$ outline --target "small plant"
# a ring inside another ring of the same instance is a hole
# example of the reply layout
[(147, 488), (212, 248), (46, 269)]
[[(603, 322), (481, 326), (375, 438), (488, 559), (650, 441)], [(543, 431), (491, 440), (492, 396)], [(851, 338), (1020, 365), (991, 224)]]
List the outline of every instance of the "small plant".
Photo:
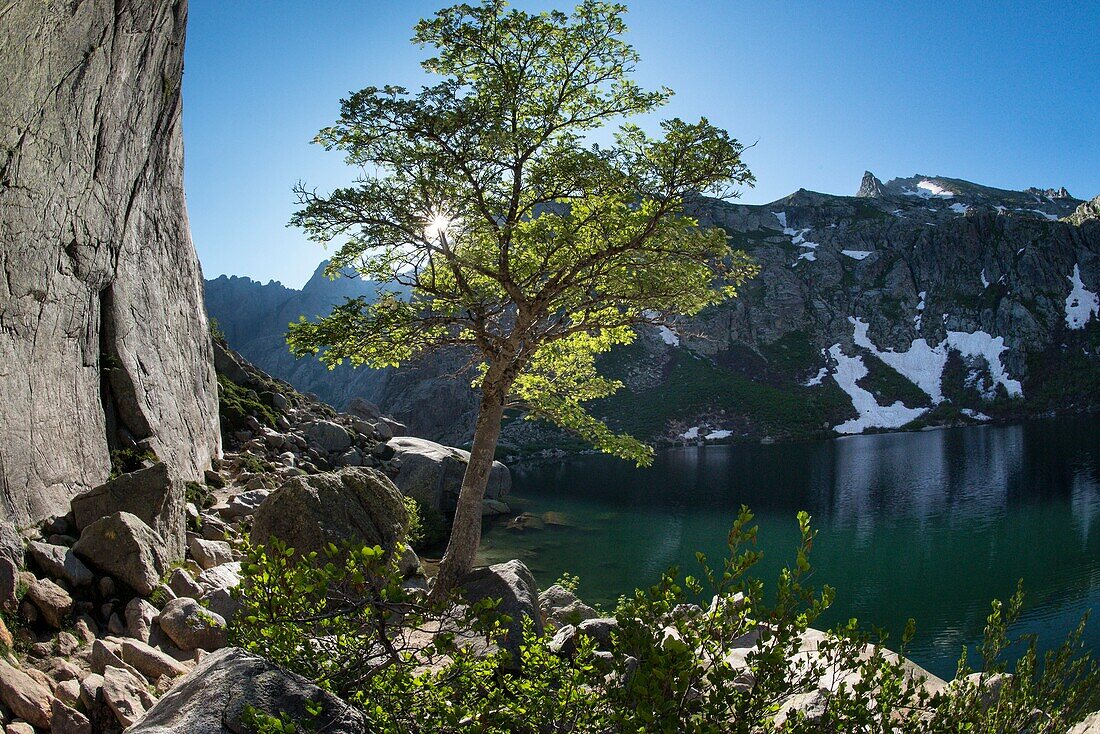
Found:
[[(251, 729), (252, 734), (310, 734), (316, 731), (315, 727), (310, 723), (294, 719), (284, 712), (280, 712), (278, 716), (273, 715), (263, 712), (251, 705), (246, 705), (243, 711), (242, 722)], [(310, 702), (306, 702), (307, 709), (312, 717), (318, 716), (321, 710), (319, 706)]]
[(109, 478), (114, 479), (124, 474), (130, 473), (141, 469), (146, 462), (155, 462), (159, 460), (156, 454), (150, 449), (142, 449), (136, 448), (118, 448), (110, 451), (111, 469)]
[(576, 594), (579, 586), (580, 580), (579, 576), (565, 572), (564, 571), (555, 583), (572, 593)]
[(215, 504), (216, 498), (211, 490), (207, 485), (194, 481), (187, 481), (185, 484), (185, 500), (193, 504), (201, 510), (207, 509)]

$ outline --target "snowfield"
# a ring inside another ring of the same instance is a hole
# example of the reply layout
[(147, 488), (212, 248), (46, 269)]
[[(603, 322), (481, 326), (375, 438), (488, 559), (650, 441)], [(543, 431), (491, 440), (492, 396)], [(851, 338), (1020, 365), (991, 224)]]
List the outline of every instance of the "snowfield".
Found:
[(1071, 284), (1071, 290), (1065, 301), (1065, 316), (1067, 327), (1071, 329), (1083, 329), (1092, 316), (1100, 317), (1100, 296), (1086, 289), (1081, 279), (1079, 264), (1075, 264), (1073, 274), (1067, 277)]
[(845, 250), (841, 250), (842, 254), (850, 258), (861, 261), (873, 254), (871, 251)]
[[(848, 317), (853, 327), (853, 343), (884, 362), (928, 395), (934, 405), (943, 402), (942, 377), (950, 351), (957, 351), (965, 358), (984, 360), (994, 385), (984, 392), (987, 398), (992, 398), (995, 385), (1002, 385), (1010, 397), (1022, 397), (1022, 384), (1009, 375), (1000, 357), (1007, 348), (1002, 337), (995, 337), (983, 331), (974, 332), (948, 331), (943, 342), (934, 346), (922, 337), (914, 340), (905, 352), (879, 349), (869, 337), (869, 325), (860, 318)], [(828, 352), (836, 363), (833, 376), (839, 386), (848, 394), (860, 416), (833, 428), (839, 433), (858, 433), (869, 427), (899, 428), (923, 414), (925, 409), (905, 407), (900, 401), (888, 406), (879, 405), (872, 394), (855, 383), (868, 373), (861, 357), (844, 355), (840, 345), (835, 343)], [(808, 387), (819, 385), (830, 370), (826, 367), (804, 384)], [(967, 408), (963, 413), (977, 420), (988, 420), (987, 416)], [(923, 291), (918, 309), (922, 312), (926, 295)], [(969, 379), (972, 383), (979, 375), (975, 369)], [(1100, 313), (1100, 301), (1094, 301), (1096, 310)]]
[(858, 434), (869, 428), (899, 428), (918, 418), (926, 410), (907, 408), (900, 400), (889, 406), (880, 406), (872, 393), (857, 385), (858, 381), (869, 373), (860, 356), (851, 357), (844, 355), (839, 344), (834, 344), (828, 351), (837, 364), (833, 377), (842, 390), (849, 395), (859, 416), (834, 427), (835, 432), (843, 434)]

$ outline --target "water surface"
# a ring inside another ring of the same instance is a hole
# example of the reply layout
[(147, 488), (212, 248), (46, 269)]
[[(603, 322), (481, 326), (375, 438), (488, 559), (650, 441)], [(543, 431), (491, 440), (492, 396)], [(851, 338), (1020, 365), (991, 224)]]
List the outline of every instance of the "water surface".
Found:
[[(806, 509), (820, 532), (813, 553), (814, 583), (835, 586), (838, 598), (825, 623), (853, 618), (899, 633), (908, 617), (916, 619), (918, 632), (909, 656), (936, 674), (950, 678), (962, 647), (978, 641), (992, 598), (1008, 598), (1021, 577), (1028, 593), (1022, 629), (1039, 633), (1041, 648), (1060, 642), (1085, 611), (1100, 604), (1100, 417), (1055, 419), (1013, 426), (985, 426), (937, 431), (859, 436), (811, 443), (677, 448), (659, 452), (652, 468), (640, 470), (615, 458), (588, 455), (515, 470), (512, 505), (517, 512), (560, 513), (571, 525), (516, 531), (497, 524), (486, 532), (482, 554), (485, 561), (522, 557), (544, 588), (566, 571), (581, 576), (580, 596), (610, 608), (619, 595), (653, 583), (672, 564), (694, 573), (696, 549), (717, 560), (724, 556), (727, 532), (742, 503), (756, 513), (765, 560), (759, 570), (766, 580), (791, 559), (797, 540), (796, 511)], [(1086, 640), (1095, 655), (1100, 653), (1100, 617), (1089, 628)]]

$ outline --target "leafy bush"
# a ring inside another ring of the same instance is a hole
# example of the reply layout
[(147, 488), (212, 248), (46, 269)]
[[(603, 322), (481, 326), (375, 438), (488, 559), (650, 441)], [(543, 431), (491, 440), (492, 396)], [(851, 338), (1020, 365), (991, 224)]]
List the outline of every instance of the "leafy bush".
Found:
[[(402, 588), (400, 578), (380, 548), (336, 549), (299, 560), (278, 543), (249, 551), (238, 596), (242, 607), (231, 630), (232, 641), (308, 677), (362, 710), (373, 730), (399, 732), (692, 732), (696, 733), (819, 732), (886, 732), (902, 734), (1023, 732), (1057, 734), (1100, 704), (1100, 672), (1081, 645), (1081, 627), (1040, 664), (1033, 639), (1013, 641), (1008, 631), (1018, 619), (1023, 597), (1020, 591), (1006, 604), (994, 602), (980, 650), (981, 675), (973, 675), (964, 652), (956, 681), (939, 691), (923, 671), (902, 657), (914, 631), (911, 621), (896, 654), (885, 648), (886, 636), (863, 631), (855, 620), (823, 634), (811, 626), (834, 600), (834, 590), (809, 586), (810, 556), (815, 536), (805, 512), (797, 516), (802, 538), (792, 563), (781, 571), (771, 589), (750, 574), (761, 557), (751, 513), (743, 508), (728, 537), (729, 555), (715, 566), (699, 554), (700, 574), (684, 576), (672, 568), (653, 586), (619, 602), (609, 651), (597, 652), (594, 639), (578, 634), (575, 652), (536, 635), (528, 620), (516, 675), (503, 672), (506, 652), (485, 647), (509, 621), (490, 600), (468, 608), (425, 599), (424, 594)], [(1009, 675), (1004, 653), (1019, 641), (1028, 647)]]

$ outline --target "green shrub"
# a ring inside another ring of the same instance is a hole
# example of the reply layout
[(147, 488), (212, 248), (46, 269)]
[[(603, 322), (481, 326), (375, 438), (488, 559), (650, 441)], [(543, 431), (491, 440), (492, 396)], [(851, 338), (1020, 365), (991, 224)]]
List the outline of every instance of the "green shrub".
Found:
[(277, 412), (261, 400), (259, 394), (255, 391), (238, 385), (223, 375), (217, 375), (219, 389), (219, 415), (223, 434), (247, 428), (247, 418), (253, 415), (259, 422), (271, 427), (276, 426)]
[[(926, 688), (920, 670), (885, 648), (886, 636), (865, 632), (854, 619), (824, 634), (809, 629), (835, 598), (833, 589), (810, 587), (810, 554), (815, 536), (805, 512), (797, 516), (802, 539), (793, 559), (770, 588), (750, 574), (761, 558), (751, 514), (743, 508), (729, 535), (729, 556), (715, 566), (699, 554), (700, 573), (692, 577), (670, 569), (655, 586), (620, 600), (610, 653), (596, 654), (593, 640), (582, 635), (572, 656), (554, 653), (547, 636), (536, 637), (528, 620), (516, 673), (503, 673), (506, 652), (478, 653), (510, 620), (489, 600), (469, 608), (431, 601), (404, 589), (381, 548), (329, 549), (322, 559), (315, 553), (299, 560), (277, 543), (249, 550), (237, 596), (242, 606), (230, 630), (232, 641), (308, 678), (362, 710), (372, 731), (528, 733), (601, 732), (736, 733), (886, 732), (902, 734), (1023, 732), (1058, 734), (1100, 704), (1100, 672), (1081, 645), (1081, 627), (1039, 665), (1033, 638), (995, 697), (990, 676), (1009, 671), (1004, 654), (1015, 643), (1008, 634), (1023, 605), (1020, 591), (1006, 604), (994, 602), (980, 650), (982, 677), (953, 683), (939, 693)], [(911, 621), (898, 646), (902, 656), (914, 632)], [(959, 680), (972, 671), (964, 655), (959, 667)], [(790, 708), (793, 699), (814, 702), (810, 707)], [(817, 655), (803, 654), (810, 639)]]
[(114, 479), (124, 474), (130, 473), (138, 470), (147, 462), (155, 462), (159, 459), (152, 450), (136, 448), (116, 448), (110, 451), (111, 469), (109, 478)]

